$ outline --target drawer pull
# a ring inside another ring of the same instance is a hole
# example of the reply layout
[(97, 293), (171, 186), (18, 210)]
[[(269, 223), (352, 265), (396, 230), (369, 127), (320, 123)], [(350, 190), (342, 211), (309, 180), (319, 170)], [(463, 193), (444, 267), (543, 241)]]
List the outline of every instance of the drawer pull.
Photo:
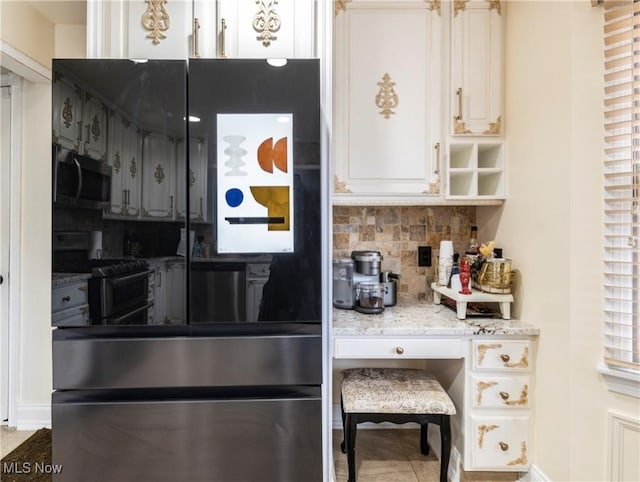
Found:
[(65, 302), (69, 302), (71, 298), (69, 297), (71, 296), (66, 296), (62, 298), (62, 301)]
[(396, 350), (395, 350), (398, 355), (402, 355), (404, 352), (404, 348), (402, 347), (396, 347)]
[(509, 393), (507, 392), (502, 391), (498, 393), (500, 394), (500, 397), (504, 400), (508, 400), (509, 398)]
[(510, 358), (508, 354), (504, 354), (500, 355), (501, 360), (505, 363), (509, 362), (510, 360)]
[(503, 442), (499, 442), (500, 447), (502, 451), (507, 451), (509, 449), (509, 445), (508, 444)]

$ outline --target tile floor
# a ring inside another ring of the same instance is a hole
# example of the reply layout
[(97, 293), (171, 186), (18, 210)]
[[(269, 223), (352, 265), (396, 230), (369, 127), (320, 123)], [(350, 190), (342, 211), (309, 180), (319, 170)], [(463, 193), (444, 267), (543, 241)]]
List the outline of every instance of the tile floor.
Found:
[[(423, 456), (419, 449), (419, 430), (407, 429), (373, 429), (371, 430), (358, 430), (356, 463), (358, 482), (439, 482), (439, 461), (432, 453), (428, 456)], [(0, 425), (0, 459), (6, 455), (34, 433), (34, 431), (20, 431)], [(517, 482), (519, 473), (475, 472), (462, 472), (460, 482)], [(342, 430), (333, 430), (333, 455), (337, 482), (345, 482), (348, 474), (346, 456), (340, 452), (340, 443), (342, 439)]]
[[(357, 431), (356, 454), (357, 476), (357, 482), (439, 482), (439, 461), (432, 452), (427, 456), (421, 455), (419, 447), (419, 429), (366, 429)], [(516, 482), (519, 477), (519, 473), (481, 472), (462, 472), (461, 477), (461, 482)], [(340, 444), (342, 440), (342, 430), (333, 430), (333, 454), (336, 477), (336, 482), (346, 482), (348, 475), (346, 455), (340, 452)]]
[(18, 431), (14, 428), (10, 428), (4, 425), (0, 425), (0, 459), (6, 455), (31, 436), (36, 431)]

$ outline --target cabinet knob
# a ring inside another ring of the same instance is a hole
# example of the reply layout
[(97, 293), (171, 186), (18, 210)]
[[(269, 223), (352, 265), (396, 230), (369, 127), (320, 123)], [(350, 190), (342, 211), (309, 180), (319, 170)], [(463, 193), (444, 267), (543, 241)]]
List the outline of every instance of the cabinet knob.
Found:
[(510, 360), (510, 359), (509, 355), (505, 354), (501, 354), (503, 355), (500, 355), (500, 359), (505, 363), (509, 362)]
[(402, 355), (404, 352), (404, 348), (399, 346), (400, 347), (396, 347), (396, 350), (395, 350), (398, 355)]
[(503, 400), (508, 400), (509, 398), (509, 393), (507, 392), (502, 391), (498, 393)]
[(69, 302), (71, 298), (69, 297), (71, 296), (66, 296), (62, 298), (62, 301), (65, 302)]
[(502, 451), (507, 451), (509, 449), (509, 445), (508, 444), (501, 441), (500, 443), (499, 441), (499, 445)]

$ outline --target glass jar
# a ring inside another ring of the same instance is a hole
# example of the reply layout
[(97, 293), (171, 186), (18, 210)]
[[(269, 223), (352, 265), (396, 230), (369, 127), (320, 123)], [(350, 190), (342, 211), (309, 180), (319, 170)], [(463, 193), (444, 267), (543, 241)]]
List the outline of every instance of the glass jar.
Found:
[(479, 279), (479, 283), (482, 290), (485, 291), (493, 292), (493, 290), (509, 290), (511, 285), (511, 260), (506, 258), (491, 258), (486, 260), (485, 260), (480, 271)]
[(357, 294), (357, 303), (359, 307), (369, 309), (384, 309), (384, 283), (363, 282), (358, 284), (356, 292)]

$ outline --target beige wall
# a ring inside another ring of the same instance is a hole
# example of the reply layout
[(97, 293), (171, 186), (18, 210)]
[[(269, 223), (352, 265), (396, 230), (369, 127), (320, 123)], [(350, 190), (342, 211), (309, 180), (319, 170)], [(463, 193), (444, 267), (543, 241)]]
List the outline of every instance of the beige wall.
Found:
[(54, 58), (86, 58), (86, 26), (82, 25), (55, 25), (55, 43)]
[(54, 25), (26, 2), (9, 0), (0, 0), (0, 38), (5, 42), (47, 68), (51, 69), (51, 58), (53, 58), (55, 41), (54, 30)]
[(509, 165), (509, 197), (502, 208), (479, 208), (477, 214), (481, 239), (498, 239), (521, 273), (522, 284), (515, 310), (517, 316), (542, 328), (536, 365), (534, 464), (552, 481), (609, 481), (607, 470), (608, 431), (607, 418), (610, 410), (637, 419), (640, 411), (637, 399), (611, 394), (596, 370), (602, 356), (601, 226), (602, 138), (602, 7), (592, 8), (589, 2), (543, 2), (509, 1), (506, 11), (506, 110)]

